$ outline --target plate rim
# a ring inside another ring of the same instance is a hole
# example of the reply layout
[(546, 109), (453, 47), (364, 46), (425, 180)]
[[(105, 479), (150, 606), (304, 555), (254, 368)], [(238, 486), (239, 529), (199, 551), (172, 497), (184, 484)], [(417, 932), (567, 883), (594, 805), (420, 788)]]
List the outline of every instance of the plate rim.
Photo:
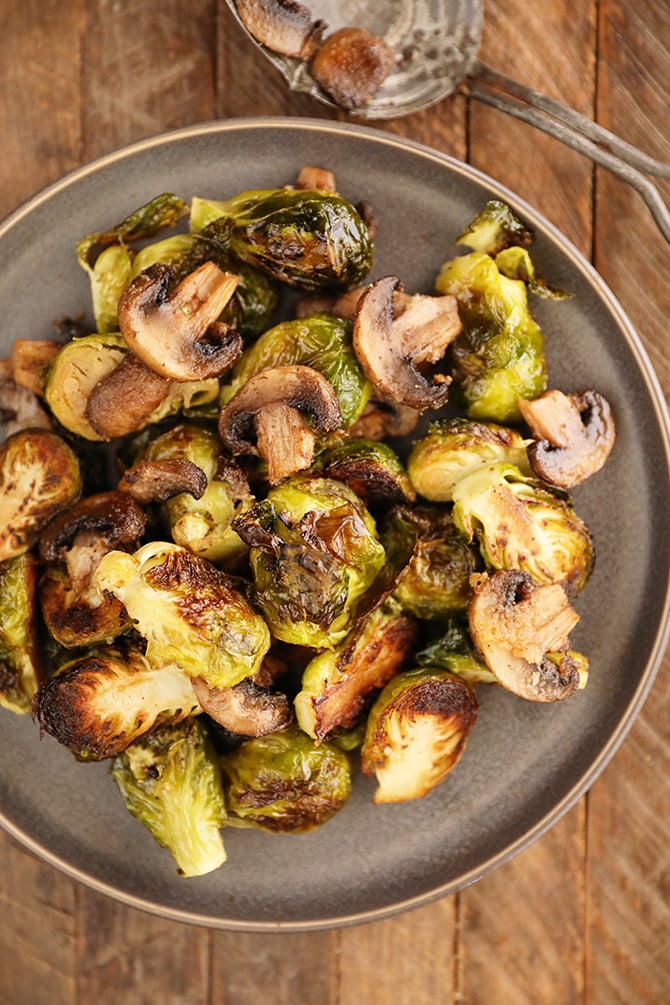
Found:
[[(639, 334), (608, 284), (571, 240), (530, 203), (490, 175), (469, 164), (424, 143), (366, 124), (323, 120), (316, 117), (262, 116), (210, 120), (149, 135), (85, 162), (32, 194), (0, 221), (0, 243), (11, 230), (43, 204), (93, 174), (139, 154), (202, 136), (267, 129), (316, 131), (320, 133), (350, 134), (367, 141), (417, 154), (486, 187), (492, 193), (511, 204), (564, 253), (602, 299), (605, 307), (618, 323), (633, 354), (662, 437), (665, 471), (670, 482), (670, 412), (658, 377)], [(637, 687), (604, 747), (575, 784), (551, 810), (504, 849), (457, 878), (400, 901), (367, 910), (316, 919), (270, 920), (243, 920), (213, 917), (209, 914), (162, 905), (120, 889), (84, 871), (14, 824), (0, 806), (0, 826), (23, 847), (72, 879), (127, 906), (177, 922), (240, 932), (316, 931), (373, 922), (422, 907), (464, 889), (505, 864), (547, 832), (578, 801), (603, 772), (633, 726), (651, 690), (670, 640), (670, 579), (669, 575), (652, 649)]]

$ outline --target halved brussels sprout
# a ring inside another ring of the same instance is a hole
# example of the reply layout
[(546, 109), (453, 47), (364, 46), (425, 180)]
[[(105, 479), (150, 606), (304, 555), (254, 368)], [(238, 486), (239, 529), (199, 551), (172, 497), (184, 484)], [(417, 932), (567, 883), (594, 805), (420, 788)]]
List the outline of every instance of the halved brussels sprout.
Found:
[(325, 477), (341, 480), (350, 486), (368, 506), (385, 506), (396, 503), (414, 503), (416, 494), (400, 458), (389, 445), (373, 440), (352, 437), (323, 451), (318, 458), (318, 467)]
[(126, 807), (149, 831), (158, 843), (169, 850), (182, 876), (202, 876), (218, 868), (227, 860), (221, 830), (227, 820), (219, 766), (212, 746), (201, 720), (190, 718), (183, 722), (166, 725), (132, 744), (112, 762), (111, 771)]
[(298, 723), (307, 734), (319, 740), (330, 737), (335, 731), (350, 729), (358, 723), (369, 701), (382, 687), (406, 665), (409, 653), (416, 636), (416, 623), (394, 607), (378, 608), (333, 651), (326, 650), (313, 658), (304, 671), (301, 689), (295, 699), (295, 707)]
[(30, 553), (0, 562), (0, 705), (18, 714), (30, 713), (32, 699), (41, 682), (44, 673), (40, 651), (36, 614), (37, 561)]
[(25, 553), (35, 544), (41, 531), (54, 516), (74, 503), (79, 497), (82, 484), (79, 463), (73, 451), (61, 437), (53, 432), (41, 429), (28, 429), (13, 434), (0, 445), (0, 562)]
[(305, 833), (323, 824), (344, 806), (350, 794), (351, 782), (350, 764), (345, 752), (329, 742), (317, 744), (296, 726), (267, 736), (246, 740), (234, 751), (221, 757), (221, 763), (230, 825), (254, 826), (266, 831), (284, 833)]
[(508, 205), (498, 200), (488, 200), (484, 207), (463, 231), (455, 243), (459, 245), (464, 245), (478, 252), (495, 255), (511, 245), (529, 245), (532, 239), (531, 233), (512, 211)]
[(436, 624), (437, 634), (415, 653), (415, 659), (418, 666), (422, 667), (443, 669), (472, 684), (483, 683), (497, 683), (497, 678), (487, 666), (478, 650), (473, 643), (466, 623), (462, 623), (456, 616), (440, 624)]
[(146, 657), (154, 667), (173, 666), (216, 687), (230, 686), (257, 672), (270, 645), (270, 634), (265, 623), (230, 578), (207, 561), (173, 543), (154, 541), (143, 546), (132, 555), (119, 551), (112, 551), (103, 557), (93, 577), (93, 585), (102, 593), (109, 591), (123, 603), (137, 630), (146, 641)]
[(362, 770), (369, 775), (375, 775), (378, 783), (374, 798), (375, 803), (399, 802), (423, 797), (440, 784), (461, 758), (468, 738), (477, 720), (478, 703), (475, 693), (466, 682), (446, 672), (432, 669), (415, 669), (400, 674), (390, 681), (376, 700), (370, 713), (361, 754)]
[(309, 289), (325, 286), (350, 286), (363, 279), (372, 266), (373, 249), (368, 230), (358, 211), (338, 194), (317, 190), (277, 189), (245, 191), (226, 201), (193, 199), (191, 210), (191, 229), (196, 233), (221, 216), (230, 218), (233, 223), (230, 247), (237, 257), (264, 270), (272, 276), (292, 286)]
[(419, 495), (433, 502), (447, 502), (452, 500), (454, 487), (459, 480), (476, 469), (492, 463), (505, 462), (514, 465), (526, 475), (533, 474), (526, 448), (534, 441), (524, 438), (517, 430), (497, 424), (457, 418), (433, 421), (425, 435), (413, 443), (407, 461), (408, 476), (414, 488)]
[(544, 484), (535, 479), (526, 477), (513, 465), (498, 463), (476, 470), (458, 482), (453, 491), (453, 519), (468, 539), (477, 538), (482, 556), (489, 569), (513, 569), (528, 572), (537, 583), (563, 583), (569, 591), (576, 592), (584, 587), (591, 573), (595, 558), (592, 536), (587, 526), (576, 514), (568, 497), (549, 490)]
[(33, 713), (43, 731), (71, 750), (80, 759), (101, 760), (113, 757), (150, 730), (169, 721), (178, 721), (200, 710), (188, 675), (173, 663), (157, 666), (150, 664), (140, 650), (131, 645), (103, 647), (63, 664), (54, 675), (41, 685), (33, 700)]

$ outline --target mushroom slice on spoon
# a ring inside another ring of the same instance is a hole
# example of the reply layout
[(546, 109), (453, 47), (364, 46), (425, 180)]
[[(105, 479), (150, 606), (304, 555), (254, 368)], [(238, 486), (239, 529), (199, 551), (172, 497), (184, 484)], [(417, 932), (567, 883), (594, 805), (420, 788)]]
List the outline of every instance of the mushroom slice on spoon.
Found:
[[(276, 484), (284, 478), (310, 466), (314, 455), (315, 431), (324, 433), (337, 431), (341, 424), (341, 414), (338, 401), (331, 384), (319, 371), (304, 365), (289, 365), (264, 370), (251, 377), (221, 411), (218, 426), (222, 441), (232, 454), (259, 454), (267, 463), (270, 484)], [(308, 418), (311, 414), (311, 426)]]
[(169, 291), (174, 271), (164, 263), (156, 263), (140, 273), (120, 297), (118, 309), (120, 331), (131, 350), (151, 369), (162, 376), (177, 381), (199, 381), (221, 376), (235, 363), (242, 351), (242, 338), (235, 330), (217, 321), (237, 287), (239, 276), (223, 271), (213, 262), (207, 261), (183, 279), (174, 290)]
[(580, 619), (569, 603), (561, 584), (537, 585), (528, 574), (517, 570), (502, 570), (491, 574), (475, 574), (470, 579), (474, 593), (468, 609), (469, 626), (472, 638), (488, 667), (502, 686), (523, 698), (536, 702), (550, 702), (565, 699), (576, 691), (580, 684), (579, 664), (567, 652), (569, 634)]

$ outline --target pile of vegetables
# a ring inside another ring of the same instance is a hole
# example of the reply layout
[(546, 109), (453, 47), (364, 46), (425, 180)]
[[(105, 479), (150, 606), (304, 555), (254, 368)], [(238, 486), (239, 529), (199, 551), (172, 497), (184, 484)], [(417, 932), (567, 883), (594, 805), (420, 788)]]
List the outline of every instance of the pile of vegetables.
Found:
[(562, 701), (587, 683), (588, 661), (568, 640), (579, 618), (571, 602), (587, 583), (595, 560), (591, 533), (572, 507), (571, 488), (603, 467), (615, 440), (608, 402), (594, 389), (550, 389), (542, 332), (529, 309), (528, 293), (561, 298), (534, 273), (528, 231), (503, 203), (489, 202), (458, 240), (458, 253), (441, 266), (431, 294), (407, 292), (396, 275), (371, 281), (376, 223), (370, 207), (350, 205), (327, 170), (307, 168), (286, 188), (243, 192), (223, 202), (161, 194), (111, 229), (82, 238), (76, 252), (90, 279), (94, 322), (62, 321), (53, 340), (18, 340), (2, 370), (0, 407), (7, 434), (0, 451), (0, 704), (28, 716), (82, 762), (106, 760), (126, 806), (172, 854), (182, 875), (201, 875), (225, 862), (222, 830), (229, 825), (300, 834), (324, 823), (347, 802), (356, 766), (376, 780), (375, 803), (400, 802), (425, 796), (456, 766), (478, 717), (477, 687), (496, 683), (529, 701)]

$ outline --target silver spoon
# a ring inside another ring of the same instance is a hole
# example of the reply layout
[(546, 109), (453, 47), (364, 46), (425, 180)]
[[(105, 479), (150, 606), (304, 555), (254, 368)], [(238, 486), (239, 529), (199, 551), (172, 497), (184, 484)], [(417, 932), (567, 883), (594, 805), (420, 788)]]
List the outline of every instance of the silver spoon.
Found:
[[(345, 6), (336, 0), (305, 0), (313, 20), (323, 19), (331, 30), (349, 26), (363, 26), (384, 40), (399, 56), (398, 64), (367, 104), (347, 111), (358, 119), (378, 120), (405, 116), (435, 104), (458, 89), (467, 94), (536, 127), (574, 149), (628, 183), (642, 196), (664, 238), (670, 243), (670, 213), (657, 188), (647, 175), (670, 178), (670, 163), (654, 159), (580, 113), (486, 66), (477, 59), (483, 27), (484, 0), (350, 0)], [(311, 76), (308, 61), (276, 53), (258, 42), (241, 19), (234, 0), (226, 2), (247, 35), (280, 72), (292, 90), (308, 94), (332, 108), (339, 108)]]

